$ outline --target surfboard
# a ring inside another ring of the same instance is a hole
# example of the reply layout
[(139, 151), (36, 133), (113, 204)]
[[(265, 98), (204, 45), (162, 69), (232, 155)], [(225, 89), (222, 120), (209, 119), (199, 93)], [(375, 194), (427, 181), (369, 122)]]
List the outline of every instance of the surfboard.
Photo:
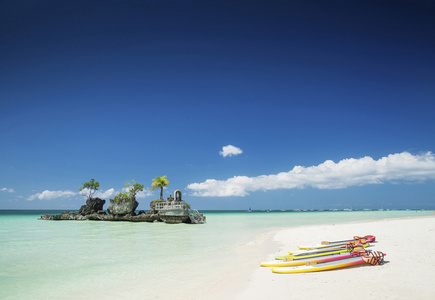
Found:
[[(319, 263), (315, 262), (308, 262), (304, 265), (295, 266), (289, 267), (284, 267), (277, 269), (272, 269), (272, 272), (277, 273), (285, 274), (294, 273), (302, 273), (322, 271), (335, 269), (353, 266), (365, 263), (374, 264), (372, 265), (379, 264), (383, 263), (383, 259), (379, 259), (385, 255), (384, 253), (376, 251), (363, 256), (359, 256)], [(373, 262), (375, 256), (378, 256), (378, 262)]]
[(347, 242), (355, 240), (363, 239), (367, 239), (369, 243), (370, 242), (374, 242), (375, 240), (375, 236), (371, 235), (367, 235), (362, 237), (356, 236), (354, 236), (353, 239), (338, 241), (322, 241), (321, 244), (329, 244), (340, 243)]
[(320, 253), (325, 252), (338, 250), (343, 249), (347, 249), (351, 248), (352, 249), (360, 247), (367, 247), (371, 245), (367, 243), (368, 244), (354, 244), (348, 247), (346, 245), (335, 247), (325, 249), (321, 249), (305, 250), (297, 252), (289, 252), (290, 255), (299, 256), (311, 254)]
[(325, 262), (329, 261), (342, 259), (352, 257), (352, 253), (346, 252), (348, 253), (342, 253), (327, 255), (319, 257), (312, 257), (294, 260), (291, 259), (287, 260), (277, 260), (266, 262), (260, 262), (260, 266), (265, 267), (284, 267), (295, 266), (304, 265), (308, 262)]
[[(341, 249), (333, 249), (308, 253), (303, 253), (286, 255), (282, 256), (276, 256), (275, 259), (280, 260), (282, 260), (286, 258), (299, 259), (310, 257), (322, 256), (326, 255), (350, 252), (353, 250), (350, 248), (349, 249), (343, 248), (339, 248)], [(355, 247), (355, 249), (366, 247), (370, 246), (370, 244), (365, 244), (361, 246), (363, 247)]]
[(371, 238), (367, 238), (369, 239), (350, 240), (352, 241), (342, 242), (328, 242), (328, 244), (320, 244), (308, 246), (297, 246), (299, 249), (304, 250), (322, 249), (341, 246), (348, 244), (346, 243), (359, 243), (363, 244), (372, 242), (375, 239)]
[(350, 248), (352, 245), (353, 247), (354, 248), (360, 246), (367, 243), (359, 243), (349, 242), (341, 245), (340, 244), (336, 245), (325, 245), (324, 247), (309, 249), (300, 249), (299, 251), (293, 252), (287, 252), (290, 254), (296, 254), (305, 253), (305, 254), (317, 252), (322, 251), (326, 251), (339, 249)]
[(352, 266), (365, 263), (365, 261), (360, 257), (350, 257), (350, 258), (339, 260), (333, 261), (317, 264), (310, 264), (290, 267), (284, 267), (277, 269), (272, 269), (272, 272), (277, 273), (285, 274), (296, 273), (301, 273), (321, 271), (334, 269)]

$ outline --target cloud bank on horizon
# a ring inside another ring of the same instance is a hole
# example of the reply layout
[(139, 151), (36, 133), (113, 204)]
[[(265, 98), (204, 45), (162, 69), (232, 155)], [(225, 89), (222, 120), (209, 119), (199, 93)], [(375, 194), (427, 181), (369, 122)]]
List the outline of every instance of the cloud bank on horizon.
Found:
[[(52, 191), (46, 190), (40, 193), (33, 194), (27, 198), (28, 201), (32, 201), (37, 199), (40, 200), (51, 200), (61, 198), (69, 198), (74, 197), (79, 195), (82, 196), (87, 196), (89, 193), (89, 189), (84, 189), (80, 192), (74, 192), (69, 190), (63, 191), (62, 190), (56, 191)], [(93, 197), (96, 197), (104, 199), (108, 199), (115, 196), (117, 193), (114, 188), (112, 188), (105, 190), (99, 190), (94, 193)], [(137, 193), (136, 198), (145, 198), (153, 194), (149, 190), (145, 190)], [(121, 192), (128, 192), (129, 187), (125, 188), (122, 188)]]
[(78, 194), (74, 192), (69, 190), (63, 191), (62, 190), (54, 191), (44, 190), (43, 192), (34, 194), (28, 197), (27, 200), (32, 201), (37, 199), (42, 200), (50, 200), (58, 198), (69, 198)]
[(208, 179), (204, 182), (188, 184), (187, 189), (193, 191), (192, 196), (212, 197), (247, 196), (250, 192), (283, 189), (289, 189), (310, 187), (320, 189), (341, 189), (352, 186), (361, 186), (369, 184), (375, 184), (403, 182), (421, 182), (426, 180), (435, 179), (435, 156), (430, 151), (419, 155), (413, 155), (407, 152), (392, 154), (374, 161), (369, 155), (358, 159), (352, 158), (344, 159), (336, 163), (331, 160), (327, 160), (319, 165), (310, 167), (296, 166), (291, 171), (267, 175), (262, 175), (255, 177), (237, 176), (224, 180)]
[(243, 153), (243, 151), (239, 148), (235, 146), (231, 145), (227, 145), (226, 147), (225, 145), (219, 153), (220, 155), (224, 157), (231, 156), (239, 155)]

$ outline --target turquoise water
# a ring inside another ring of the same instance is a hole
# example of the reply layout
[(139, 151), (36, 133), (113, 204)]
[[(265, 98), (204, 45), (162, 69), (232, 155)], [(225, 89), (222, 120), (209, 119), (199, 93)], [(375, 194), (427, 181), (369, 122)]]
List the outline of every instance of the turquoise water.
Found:
[[(0, 299), (60, 299), (110, 298), (164, 299), (173, 292), (164, 288), (168, 285), (180, 288), (184, 285), (194, 286), (209, 276), (212, 269), (215, 274), (224, 274), (230, 262), (236, 262), (234, 247), (252, 240), (258, 235), (281, 228), (304, 225), (325, 224), (434, 215), (434, 211), (353, 211), (321, 212), (252, 212), (204, 211), (208, 222), (204, 225), (149, 223), (75, 221), (48, 221), (36, 220), (43, 213), (61, 213), (45, 211), (0, 211)], [(371, 233), (361, 232), (356, 234), (363, 235)]]

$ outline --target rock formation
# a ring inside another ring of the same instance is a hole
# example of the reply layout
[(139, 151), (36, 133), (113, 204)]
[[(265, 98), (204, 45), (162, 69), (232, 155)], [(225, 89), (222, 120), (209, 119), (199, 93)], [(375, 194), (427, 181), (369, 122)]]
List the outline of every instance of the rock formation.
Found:
[[(111, 199), (107, 210), (109, 214), (108, 214), (102, 209), (106, 201), (99, 198), (91, 198), (86, 201), (86, 205), (81, 206), (77, 213), (66, 211), (58, 215), (54, 215), (46, 214), (40, 217), (41, 220), (85, 220), (108, 221), (119, 221), (142, 222), (159, 222), (176, 223), (168, 219), (173, 216), (173, 211), (169, 211), (169, 214), (163, 215), (162, 210), (158, 210), (157, 207), (169, 202), (158, 200), (151, 201), (150, 205), (151, 209), (146, 212), (142, 210), (136, 215), (135, 211), (139, 204), (135, 199), (123, 198)], [(197, 211), (190, 209), (190, 205), (185, 202), (183, 202), (186, 207), (183, 213), (184, 218), (182, 222), (184, 223), (201, 224), (205, 223), (205, 217)], [(171, 197), (170, 203), (177, 204), (175, 203)]]
[(139, 204), (136, 200), (135, 198), (131, 199), (127, 197), (126, 198), (112, 199), (110, 199), (110, 203), (107, 209), (108, 213), (112, 215), (123, 216), (129, 215), (132, 216), (136, 215), (135, 212), (136, 209)]
[(86, 200), (86, 205), (84, 205), (79, 209), (78, 214), (84, 216), (89, 215), (94, 213), (98, 213), (98, 211), (102, 211), (103, 209), (103, 207), (106, 201), (99, 198), (90, 198)]

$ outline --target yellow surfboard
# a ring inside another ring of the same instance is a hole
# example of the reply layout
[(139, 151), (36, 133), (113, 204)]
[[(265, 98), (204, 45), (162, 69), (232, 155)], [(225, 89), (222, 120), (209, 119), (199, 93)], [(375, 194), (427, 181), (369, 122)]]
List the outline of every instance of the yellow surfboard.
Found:
[(312, 264), (308, 263), (305, 265), (290, 267), (285, 267), (277, 269), (272, 269), (272, 272), (277, 273), (285, 274), (296, 273), (300, 273), (313, 272), (329, 270), (352, 266), (365, 263), (362, 257), (351, 257), (351, 258), (333, 261), (322, 263), (316, 263)]
[(324, 262), (332, 260), (337, 260), (352, 257), (351, 253), (345, 252), (347, 253), (341, 253), (328, 255), (317, 257), (311, 257), (302, 259), (294, 260), (290, 259), (269, 261), (270, 262), (260, 262), (260, 266), (265, 267), (284, 267), (295, 266), (304, 265), (308, 262), (312, 263), (317, 262), (317, 263), (322, 262)]
[[(349, 249), (344, 248), (342, 249), (334, 249), (323, 251), (314, 252), (306, 253), (293, 254), (282, 256), (276, 256), (275, 259), (280, 260), (282, 260), (286, 258), (290, 258), (294, 260), (310, 257), (314, 257), (328, 255), (333, 254), (344, 253), (352, 251), (353, 250), (349, 248)], [(355, 249), (366, 247), (370, 246), (370, 244), (365, 244), (361, 247), (355, 247)]]
[(345, 243), (339, 243), (337, 244), (324, 244), (320, 245), (306, 246), (297, 246), (299, 249), (304, 250), (320, 249), (333, 247), (337, 247), (342, 246), (347, 244)]

